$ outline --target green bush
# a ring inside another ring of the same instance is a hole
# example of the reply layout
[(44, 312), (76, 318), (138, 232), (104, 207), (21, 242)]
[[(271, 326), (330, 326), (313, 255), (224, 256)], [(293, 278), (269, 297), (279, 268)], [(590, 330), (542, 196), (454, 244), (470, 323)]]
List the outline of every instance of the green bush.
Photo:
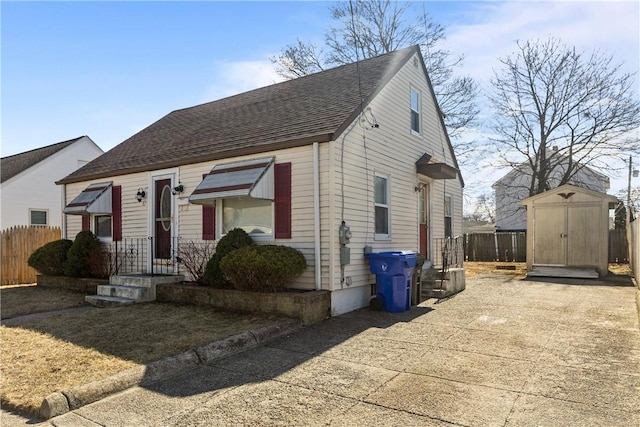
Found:
[(28, 260), (28, 265), (44, 275), (60, 276), (64, 275), (64, 264), (67, 258), (67, 252), (72, 245), (72, 241), (67, 239), (60, 239), (46, 244), (34, 251), (30, 256)]
[(307, 266), (305, 256), (298, 250), (291, 247), (272, 245), (246, 247), (236, 250), (229, 254), (220, 261), (220, 267), (224, 276), (236, 289), (241, 290), (263, 292), (276, 292), (283, 289), (285, 285), (289, 283), (304, 272)]
[(104, 252), (98, 238), (90, 231), (81, 231), (76, 237), (67, 254), (67, 259), (64, 265), (64, 275), (71, 277), (102, 277), (104, 274)]
[(220, 269), (220, 262), (225, 256), (237, 249), (254, 245), (253, 239), (242, 229), (238, 228), (231, 230), (218, 241), (214, 254), (207, 263), (203, 278), (203, 282), (208, 285), (219, 287), (227, 287), (225, 280)]

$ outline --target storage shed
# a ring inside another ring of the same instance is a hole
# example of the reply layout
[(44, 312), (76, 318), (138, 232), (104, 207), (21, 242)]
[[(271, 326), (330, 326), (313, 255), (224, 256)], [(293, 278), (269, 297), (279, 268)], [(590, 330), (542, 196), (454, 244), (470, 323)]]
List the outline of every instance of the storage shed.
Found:
[(564, 185), (521, 201), (527, 210), (527, 275), (535, 276), (595, 278), (607, 275), (608, 270), (608, 244), (609, 210), (613, 208), (617, 197), (570, 185)]

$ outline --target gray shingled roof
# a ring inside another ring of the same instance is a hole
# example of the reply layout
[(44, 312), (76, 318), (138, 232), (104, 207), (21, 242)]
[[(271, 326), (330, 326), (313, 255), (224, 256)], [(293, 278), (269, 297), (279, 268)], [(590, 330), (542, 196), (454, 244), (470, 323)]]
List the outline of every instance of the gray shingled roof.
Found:
[(172, 112), (58, 182), (68, 183), (207, 161), (332, 140), (344, 130), (358, 114), (361, 96), (366, 105), (409, 58), (419, 50), (417, 45), (367, 60), (342, 66), (296, 79), (258, 89), (212, 102)]
[(83, 137), (83, 136), (69, 140), (25, 152), (14, 155), (1, 158), (0, 163), (1, 174), (0, 182), (4, 182), (25, 170), (48, 158), (52, 155), (69, 146)]

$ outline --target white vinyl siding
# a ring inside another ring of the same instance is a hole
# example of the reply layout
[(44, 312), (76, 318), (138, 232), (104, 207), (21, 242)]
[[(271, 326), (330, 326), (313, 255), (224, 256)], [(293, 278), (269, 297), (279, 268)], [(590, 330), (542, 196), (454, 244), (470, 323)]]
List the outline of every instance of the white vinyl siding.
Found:
[[(418, 224), (418, 193), (414, 189), (418, 181), (414, 164), (425, 153), (430, 154), (449, 165), (455, 166), (429, 87), (420, 66), (415, 67), (410, 59), (406, 64), (367, 106), (375, 115), (379, 128), (360, 127), (357, 122), (343, 133), (330, 146), (332, 178), (328, 184), (335, 208), (329, 212), (329, 227), (322, 227), (329, 232), (331, 256), (330, 260), (331, 289), (336, 291), (347, 289), (341, 281), (337, 236), (337, 231), (342, 219), (351, 229), (351, 263), (344, 268), (344, 275), (351, 278), (350, 288), (361, 287), (366, 290), (376, 277), (370, 273), (367, 259), (361, 255), (361, 247), (370, 246), (374, 252), (394, 250), (412, 250), (417, 252), (419, 247)], [(430, 182), (431, 208), (430, 239), (444, 237), (444, 194), (451, 196), (453, 209), (452, 226), (454, 233), (462, 228), (462, 187), (459, 179), (433, 180), (423, 176), (424, 181)], [(387, 240), (376, 240), (373, 208), (374, 204), (373, 184), (376, 172), (390, 177), (391, 214), (390, 219), (391, 238)], [(413, 133), (407, 132), (409, 95), (412, 88), (420, 94), (422, 138), (415, 138)], [(362, 304), (368, 304), (367, 291), (362, 291)], [(323, 209), (322, 222), (326, 223)]]

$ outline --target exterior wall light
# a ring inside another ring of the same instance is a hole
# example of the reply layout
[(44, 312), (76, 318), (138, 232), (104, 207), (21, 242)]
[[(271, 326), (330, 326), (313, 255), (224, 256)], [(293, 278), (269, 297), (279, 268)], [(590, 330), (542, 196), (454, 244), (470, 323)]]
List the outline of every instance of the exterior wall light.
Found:
[(140, 188), (139, 188), (136, 194), (136, 200), (141, 203), (146, 196), (146, 193), (144, 189)]
[(181, 184), (179, 184), (179, 185), (173, 188), (172, 194), (175, 195), (183, 192), (184, 190), (184, 186)]

